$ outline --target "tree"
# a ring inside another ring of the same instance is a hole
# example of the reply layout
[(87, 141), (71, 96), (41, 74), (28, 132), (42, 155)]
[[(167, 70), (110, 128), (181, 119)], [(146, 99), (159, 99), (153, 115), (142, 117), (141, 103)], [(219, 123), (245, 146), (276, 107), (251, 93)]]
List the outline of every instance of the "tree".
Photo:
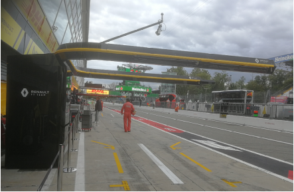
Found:
[(92, 84), (92, 81), (86, 81), (85, 84)]
[(245, 87), (245, 81), (246, 79), (243, 75), (237, 82), (236, 81), (234, 85), (236, 86), (236, 89), (244, 89)]
[[(167, 69), (167, 72), (172, 72), (177, 73), (177, 76), (188, 76), (188, 72), (181, 67), (177, 66), (179, 67), (174, 68), (176, 67), (173, 67), (169, 69)], [(180, 84), (182, 85), (177, 85), (176, 88), (176, 94), (181, 95), (185, 95), (187, 94), (188, 86), (186, 85), (184, 85)]]
[(212, 84), (212, 90), (216, 91), (219, 90), (225, 90), (225, 83), (229, 81), (230, 78), (228, 74), (224, 71), (220, 72), (222, 73), (216, 72), (215, 71), (214, 77), (211, 79), (215, 81), (215, 84)]
[(115, 90), (115, 89), (118, 84), (117, 82), (114, 82), (108, 85), (111, 90)]
[(229, 88), (229, 90), (233, 90), (238, 89), (238, 87), (237, 83), (230, 83)]
[(188, 76), (188, 72), (187, 71), (182, 68), (184, 67), (181, 67), (177, 66), (179, 67), (174, 68), (176, 67), (173, 67), (169, 69), (167, 69), (167, 72), (172, 72), (177, 73), (177, 76)]
[[(211, 76), (208, 70), (203, 69), (199, 68), (194, 68), (190, 74), (191, 77), (194, 77), (199, 78), (203, 80), (210, 80), (211, 78)], [(202, 86), (196, 85), (190, 85), (188, 86), (189, 94), (197, 95), (198, 94), (205, 93), (205, 89), (203, 88), (207, 88), (206, 91), (207, 91), (206, 93), (210, 92), (211, 90), (211, 86), (209, 85)]]
[(272, 74), (268, 76), (269, 86), (272, 91), (276, 91), (280, 90), (284, 88), (286, 88), (286, 86), (290, 86), (292, 84), (293, 86), (293, 81), (290, 80), (291, 79), (293, 80), (293, 70), (289, 72), (289, 71), (282, 70), (280, 69), (276, 69), (273, 74)]
[(251, 82), (250, 80), (246, 86), (246, 89), (250, 90), (254, 90), (254, 92), (266, 91), (266, 89), (263, 85), (258, 83), (259, 82), (255, 80), (251, 80)]
[(196, 77), (197, 79), (197, 77), (204, 80), (210, 80), (211, 78), (211, 76), (209, 72), (207, 72), (209, 71), (204, 69), (198, 68), (194, 68), (190, 74), (191, 77)]

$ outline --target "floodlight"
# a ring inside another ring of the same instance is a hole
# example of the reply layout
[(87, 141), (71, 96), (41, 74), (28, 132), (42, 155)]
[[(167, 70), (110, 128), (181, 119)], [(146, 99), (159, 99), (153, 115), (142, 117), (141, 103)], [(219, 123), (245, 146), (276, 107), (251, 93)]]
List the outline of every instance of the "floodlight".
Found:
[(158, 27), (157, 31), (155, 32), (157, 36), (158, 35), (159, 36), (161, 31), (163, 30), (161, 30), (162, 26), (161, 23)]

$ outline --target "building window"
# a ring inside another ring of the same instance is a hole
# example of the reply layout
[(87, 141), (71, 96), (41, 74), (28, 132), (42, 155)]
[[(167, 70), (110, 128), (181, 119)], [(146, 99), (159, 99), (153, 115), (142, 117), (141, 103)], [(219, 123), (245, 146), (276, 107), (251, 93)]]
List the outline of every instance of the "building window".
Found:
[(63, 39), (62, 44), (69, 43), (71, 39), (71, 35), (69, 23), (68, 25)]
[(50, 25), (51, 26), (53, 26), (54, 21), (56, 17), (56, 15), (60, 5), (61, 2), (62, 4), (62, 1), (60, 0), (49, 0), (51, 1), (45, 0), (38, 0), (43, 10)]
[(59, 43), (61, 43), (62, 39), (66, 29), (67, 22), (67, 18), (66, 11), (64, 3), (62, 3), (59, 10), (56, 20), (54, 24), (55, 27), (57, 27), (57, 30), (55, 31), (55, 35)]
[(8, 0), (4, 1), (1, 1), (1, 7), (3, 6), (4, 8), (14, 20), (18, 20), (17, 19), (19, 12), (16, 7), (13, 3), (12, 1)]

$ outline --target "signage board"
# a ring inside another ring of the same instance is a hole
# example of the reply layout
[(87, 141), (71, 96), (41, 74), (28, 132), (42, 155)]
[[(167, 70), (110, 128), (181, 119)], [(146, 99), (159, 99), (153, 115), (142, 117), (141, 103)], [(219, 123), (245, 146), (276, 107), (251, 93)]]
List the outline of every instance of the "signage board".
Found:
[(87, 89), (86, 92), (87, 94), (91, 94), (104, 95), (109, 95), (109, 90), (94, 89)]
[(270, 103), (271, 102), (284, 103), (288, 103), (287, 102), (288, 97), (286, 96), (278, 96), (276, 97), (271, 97)]
[(270, 60), (274, 60), (275, 63), (285, 62), (286, 61), (293, 60), (293, 53), (289, 54), (288, 54), (275, 57), (271, 58), (268, 59)]
[[(147, 96), (147, 94), (139, 93), (135, 93), (137, 92), (133, 93), (133, 96), (136, 97), (142, 97), (142, 98)], [(121, 92), (122, 97), (123, 96), (127, 96), (131, 97), (132, 95), (132, 93), (130, 92)]]
[(142, 92), (151, 93), (152, 91), (153, 90), (149, 87), (135, 86), (127, 86), (123, 85), (121, 86), (116, 86), (116, 90), (119, 91), (127, 91), (138, 92)]

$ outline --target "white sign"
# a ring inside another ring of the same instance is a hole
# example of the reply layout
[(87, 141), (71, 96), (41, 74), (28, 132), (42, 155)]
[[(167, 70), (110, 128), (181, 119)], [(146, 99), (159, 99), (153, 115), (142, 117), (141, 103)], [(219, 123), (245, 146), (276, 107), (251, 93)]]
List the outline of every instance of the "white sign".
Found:
[(285, 61), (293, 59), (293, 55), (285, 55), (283, 56), (275, 57), (275, 62), (278, 62)]
[(132, 91), (142, 91), (146, 92), (146, 89), (142, 88), (138, 88), (132, 87)]
[(21, 91), (21, 93), (23, 97), (27, 97), (28, 93), (29, 93), (27, 89), (26, 88), (22, 88), (24, 89)]
[(192, 139), (192, 140), (208, 146), (219, 149), (228, 150), (237, 151), (241, 151), (236, 149), (235, 149), (231, 147), (225, 146), (220, 145), (212, 141), (206, 140), (202, 140)]
[[(31, 91), (31, 96), (45, 96), (50, 93), (48, 92), (50, 91), (37, 90), (31, 90), (30, 93)], [(29, 93), (29, 92), (27, 88), (23, 88), (21, 92), (21, 94), (23, 97), (27, 97)]]

